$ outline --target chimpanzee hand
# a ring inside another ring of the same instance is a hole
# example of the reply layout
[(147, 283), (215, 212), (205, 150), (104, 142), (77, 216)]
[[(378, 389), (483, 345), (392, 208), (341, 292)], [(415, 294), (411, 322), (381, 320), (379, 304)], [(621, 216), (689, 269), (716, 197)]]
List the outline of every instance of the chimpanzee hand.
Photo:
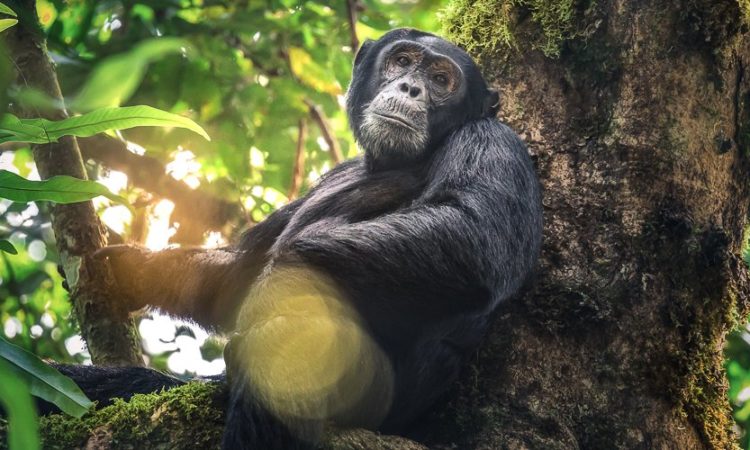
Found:
[(146, 305), (147, 295), (143, 292), (144, 284), (144, 275), (149, 273), (147, 267), (149, 262), (152, 258), (153, 252), (147, 249), (138, 246), (130, 245), (115, 245), (105, 247), (94, 253), (95, 258), (107, 259), (113, 272), (117, 284), (123, 295), (127, 299), (129, 310), (134, 311), (139, 309)]

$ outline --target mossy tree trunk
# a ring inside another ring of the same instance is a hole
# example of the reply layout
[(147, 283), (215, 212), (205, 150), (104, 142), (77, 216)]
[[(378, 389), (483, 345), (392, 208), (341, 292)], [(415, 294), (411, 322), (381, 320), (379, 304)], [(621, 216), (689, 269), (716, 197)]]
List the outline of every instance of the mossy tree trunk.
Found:
[(736, 0), (456, 1), (448, 15), (449, 34), (480, 57), (485, 72), (501, 92), (502, 119), (523, 135), (534, 157), (544, 189), (545, 240), (538, 278), (526, 296), (505, 306), (475, 365), (474, 376), (465, 382), (451, 410), (467, 427), (462, 434), (447, 426), (429, 438), (435, 445), (451, 441), (460, 448), (726, 448), (735, 445), (721, 354), (726, 333), (748, 314), (748, 275), (740, 255), (750, 196), (750, 72), (750, 37), (747, 33), (747, 12)]

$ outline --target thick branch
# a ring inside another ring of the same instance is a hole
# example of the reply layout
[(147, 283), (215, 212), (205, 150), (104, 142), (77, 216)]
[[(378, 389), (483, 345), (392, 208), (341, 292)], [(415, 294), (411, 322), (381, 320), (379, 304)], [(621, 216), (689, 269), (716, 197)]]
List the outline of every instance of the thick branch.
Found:
[[(128, 402), (121, 401), (78, 419), (60, 414), (44, 417), (41, 421), (41, 435), (45, 447), (64, 448), (92, 448), (103, 449), (128, 448), (170, 449), (219, 448), (224, 426), (224, 413), (227, 397), (225, 384), (194, 382), (159, 394), (136, 395)], [(322, 448), (330, 450), (359, 449), (423, 450), (424, 446), (400, 437), (381, 435), (365, 430), (332, 430), (327, 435)], [(0, 425), (0, 448), (7, 435)]]
[[(141, 365), (142, 359), (133, 324), (118, 298), (111, 272), (107, 266), (93, 260), (92, 253), (107, 244), (106, 232), (94, 210), (91, 201), (68, 205), (55, 205), (52, 209), (52, 224), (66, 278), (71, 290), (71, 298), (81, 330), (94, 362), (103, 365)], [(62, 96), (53, 65), (47, 53), (43, 37), (38, 32), (35, 0), (19, 2), (23, 8), (18, 25), (3, 33), (18, 72), (19, 82), (43, 92), (54, 99), (62, 101)], [(86, 180), (82, 158), (75, 137), (65, 137), (56, 143), (32, 146), (35, 161), (41, 177), (46, 178), (57, 175), (67, 175)], [(47, 119), (59, 120), (68, 116), (64, 110), (43, 114)], [(43, 115), (36, 111), (26, 111), (27, 116), (37, 117)]]
[(167, 198), (174, 202), (173, 220), (181, 224), (176, 240), (182, 243), (201, 243), (205, 230), (219, 230), (239, 214), (239, 208), (236, 204), (221, 200), (201, 191), (191, 189), (188, 185), (169, 176), (163, 164), (155, 158), (138, 155), (129, 151), (123, 141), (103, 135), (99, 135), (79, 140), (84, 158), (93, 159), (112, 169), (127, 173), (133, 184), (161, 197)]

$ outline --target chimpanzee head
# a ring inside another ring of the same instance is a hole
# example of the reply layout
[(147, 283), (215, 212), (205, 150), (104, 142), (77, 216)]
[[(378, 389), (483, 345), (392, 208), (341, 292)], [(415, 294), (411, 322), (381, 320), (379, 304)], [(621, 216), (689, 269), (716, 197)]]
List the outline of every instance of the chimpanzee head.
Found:
[(469, 55), (458, 47), (432, 34), (410, 29), (397, 29), (386, 34), (376, 41), (365, 41), (355, 59), (352, 80), (347, 93), (347, 110), (354, 135), (365, 152), (369, 167), (377, 169), (403, 165), (418, 161), (431, 153), (449, 133), (469, 121), (495, 115), (498, 105), (498, 93), (489, 89), (477, 66)]

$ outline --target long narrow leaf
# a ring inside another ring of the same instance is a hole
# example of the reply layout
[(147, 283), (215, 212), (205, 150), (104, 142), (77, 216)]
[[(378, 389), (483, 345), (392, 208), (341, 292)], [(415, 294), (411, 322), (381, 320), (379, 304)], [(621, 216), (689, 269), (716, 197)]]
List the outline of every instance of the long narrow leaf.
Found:
[(51, 142), (45, 132), (43, 128), (33, 124), (26, 120), (20, 119), (11, 114), (3, 114), (0, 118), (0, 143), (9, 142), (44, 143)]
[(68, 135), (83, 137), (92, 136), (101, 132), (115, 129), (119, 130), (142, 126), (175, 127), (189, 129), (210, 141), (210, 138), (203, 128), (190, 119), (182, 116), (166, 112), (149, 106), (140, 106), (120, 107), (99, 109), (83, 115), (72, 117), (59, 121), (52, 121), (40, 118), (28, 119), (20, 119), (10, 114), (0, 115), (0, 143), (9, 142), (21, 142), (41, 144), (55, 142), (61, 137)]
[(73, 381), (42, 361), (38, 357), (15, 345), (3, 339), (0, 339), (0, 359), (5, 359), (28, 381), (32, 394), (54, 404), (66, 413), (79, 418), (90, 409), (93, 404)]
[(52, 201), (58, 203), (75, 203), (89, 200), (101, 195), (106, 197), (115, 202), (127, 205), (127, 200), (120, 196), (114, 194), (101, 184), (88, 180), (83, 180), (68, 176), (57, 176), (41, 181), (34, 181), (26, 179), (12, 172), (0, 169), (0, 197), (17, 202), (44, 201)]
[(22, 122), (40, 126), (48, 133), (49, 138), (54, 140), (66, 135), (72, 135), (80, 137), (92, 136), (101, 132), (114, 129), (119, 130), (142, 126), (176, 127), (188, 129), (210, 141), (210, 138), (204, 129), (188, 118), (160, 110), (149, 106), (142, 105), (116, 108), (106, 108), (93, 111), (89, 113), (54, 122), (43, 119), (33, 119), (27, 122), (22, 119)]
[(38, 429), (38, 418), (34, 408), (28, 385), (12, 368), (8, 363), (0, 359), (0, 402), (8, 420), (8, 427), (7, 442), (10, 450), (36, 450), (40, 448)]
[(10, 254), (15, 255), (18, 253), (17, 249), (7, 240), (0, 240), (0, 251), (2, 251)]
[(0, 3), (0, 14), (3, 14), (8, 15), (13, 17), (17, 17), (17, 15), (11, 8), (6, 5), (2, 3)]
[(0, 32), (4, 31), (9, 28), (17, 24), (18, 20), (16, 19), (0, 19)]

